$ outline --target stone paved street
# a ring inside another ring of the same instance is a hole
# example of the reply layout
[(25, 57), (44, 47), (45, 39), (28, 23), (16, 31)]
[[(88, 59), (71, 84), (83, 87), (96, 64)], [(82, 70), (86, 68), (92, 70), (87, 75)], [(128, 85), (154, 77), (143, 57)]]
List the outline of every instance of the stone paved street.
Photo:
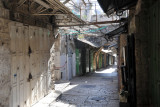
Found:
[(91, 74), (85, 76), (79, 77), (72, 79), (70, 85), (64, 89), (63, 94), (55, 101), (50, 104), (49, 107), (119, 107), (118, 88), (118, 79), (117, 75), (116, 66), (112, 66), (106, 69), (102, 69)]

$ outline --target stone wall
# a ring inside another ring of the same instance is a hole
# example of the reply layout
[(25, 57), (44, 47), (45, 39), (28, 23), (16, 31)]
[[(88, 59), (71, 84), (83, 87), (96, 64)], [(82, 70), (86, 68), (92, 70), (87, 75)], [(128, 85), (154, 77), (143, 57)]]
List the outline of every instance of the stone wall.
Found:
[[(125, 34), (121, 34), (119, 38), (120, 39), (119, 42), (120, 40), (119, 45), (119, 54), (118, 52), (119, 56), (118, 69), (119, 73), (118, 71), (119, 77), (119, 92), (121, 92), (123, 88), (122, 84), (122, 80), (121, 76), (122, 78), (121, 73), (121, 66), (122, 66), (124, 62), (123, 51), (123, 47), (124, 49), (126, 45), (127, 47), (127, 35)], [(120, 100), (121, 100), (121, 99), (120, 98)], [(123, 102), (123, 101), (122, 100), (122, 102)]]
[(55, 54), (53, 62), (56, 64), (54, 64), (55, 66), (55, 71), (54, 69), (55, 76), (55, 80), (60, 80), (61, 79), (61, 75), (60, 66), (61, 68), (60, 61), (60, 37), (61, 39), (60, 35), (57, 35), (56, 39), (55, 40), (53, 48), (54, 46), (54, 56)]
[(148, 48), (149, 44), (149, 40), (147, 35), (148, 33), (148, 26), (147, 9), (147, 5), (146, 0), (144, 3), (144, 0), (139, 0), (136, 7), (131, 10), (130, 9), (130, 14), (129, 21), (130, 19), (129, 28), (129, 34), (135, 33), (135, 52), (136, 70), (136, 85), (137, 103), (137, 107), (147, 107), (150, 105), (149, 96), (149, 75), (148, 77), (149, 71), (149, 52)]
[[(61, 58), (60, 63), (60, 71), (62, 75), (62, 79), (65, 80), (69, 80), (73, 78), (76, 74), (76, 65), (75, 61), (76, 62), (75, 48), (74, 39), (73, 41), (73, 37), (72, 35), (63, 35), (65, 34), (64, 32), (61, 36), (60, 45), (61, 49), (60, 50), (60, 60)], [(65, 33), (67, 34), (67, 32)]]

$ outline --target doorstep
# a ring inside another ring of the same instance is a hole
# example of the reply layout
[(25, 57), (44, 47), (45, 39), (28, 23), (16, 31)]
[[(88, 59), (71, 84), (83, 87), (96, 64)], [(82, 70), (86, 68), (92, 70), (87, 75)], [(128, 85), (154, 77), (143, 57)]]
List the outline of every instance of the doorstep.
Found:
[(58, 99), (58, 97), (62, 94), (64, 89), (71, 83), (69, 82), (57, 82), (59, 83), (55, 83), (55, 90), (54, 90), (50, 93), (35, 104), (31, 107), (49, 107), (50, 104)]

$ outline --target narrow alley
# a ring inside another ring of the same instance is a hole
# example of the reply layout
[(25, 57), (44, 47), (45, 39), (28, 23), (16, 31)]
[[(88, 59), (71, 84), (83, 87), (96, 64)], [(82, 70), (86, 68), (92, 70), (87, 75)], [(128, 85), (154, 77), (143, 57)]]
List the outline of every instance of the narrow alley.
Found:
[(160, 0), (0, 0), (0, 107), (160, 107)]
[(96, 71), (96, 73), (89, 74), (81, 77), (75, 77), (75, 78), (71, 80), (70, 85), (66, 87), (63, 91), (62, 95), (55, 101), (50, 104), (49, 107), (119, 107), (119, 103), (118, 88), (118, 81), (117, 70), (116, 66), (111, 66), (107, 68), (106, 68)]

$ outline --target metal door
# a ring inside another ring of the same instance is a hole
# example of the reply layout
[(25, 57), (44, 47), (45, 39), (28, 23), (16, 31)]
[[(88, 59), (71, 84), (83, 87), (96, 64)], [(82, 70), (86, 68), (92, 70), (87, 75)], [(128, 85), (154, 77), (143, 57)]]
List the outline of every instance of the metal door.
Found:
[(76, 75), (76, 62), (75, 64), (76, 60), (76, 56), (74, 52), (72, 55), (72, 76), (75, 77)]
[(93, 55), (93, 51), (90, 51), (90, 60), (89, 58), (90, 62), (90, 72), (93, 72), (93, 62), (94, 60)]
[(69, 78), (67, 79), (71, 80), (72, 78), (72, 74), (73, 76), (72, 71), (72, 55), (70, 54), (68, 54), (68, 68), (67, 66), (68, 70), (68, 76)]
[(159, 72), (160, 68), (160, 1), (156, 1), (158, 2), (154, 4), (149, 10), (149, 14), (148, 19), (149, 19), (148, 24), (149, 34), (148, 36), (150, 40), (150, 56), (151, 54), (150, 63), (150, 76), (149, 74), (150, 78), (150, 88), (149, 88), (151, 93), (150, 94), (152, 98), (150, 99), (152, 99), (152, 103), (154, 106), (155, 107), (160, 107), (160, 70)]
[[(10, 28), (11, 48), (11, 75), (12, 92), (11, 97), (11, 107), (29, 107), (35, 103), (47, 94), (48, 90), (48, 81), (50, 81), (48, 74), (48, 66), (49, 52), (47, 44), (49, 39), (47, 39), (47, 33), (45, 36), (46, 39), (43, 39), (44, 35), (43, 36), (44, 30), (46, 31), (45, 34), (49, 30), (43, 29), (41, 29), (36, 27), (26, 26), (21, 25), (23, 24), (13, 22), (10, 24)], [(46, 43), (45, 47), (46, 46), (47, 50), (44, 49), (44, 46), (43, 46), (39, 44), (43, 44)], [(39, 39), (38, 40), (38, 35), (40, 35)]]
[(79, 61), (80, 63), (79, 58), (79, 51), (80, 50), (76, 49), (76, 75), (79, 75)]
[[(41, 30), (43, 31), (42, 33), (40, 28), (40, 31), (39, 28), (35, 27), (29, 26), (29, 46), (31, 50), (29, 51), (31, 51), (29, 55), (29, 75), (28, 75), (30, 86), (30, 94), (31, 105), (35, 104), (38, 101), (43, 97), (46, 95), (47, 95), (48, 85), (49, 78), (47, 78), (48, 76), (48, 70), (49, 50), (47, 52), (47, 34), (46, 29), (45, 29)], [(45, 45), (44, 46), (39, 48), (39, 47), (41, 43)], [(38, 42), (37, 43), (37, 38), (38, 40), (42, 40), (41, 39), (43, 40)], [(38, 35), (42, 36), (38, 39)], [(41, 33), (43, 34), (40, 34)]]
[(135, 44), (134, 35), (130, 35), (132, 36), (128, 36), (127, 39), (127, 58), (125, 59), (127, 59), (126, 63), (127, 61), (126, 65), (127, 67), (128, 77), (127, 81), (128, 79), (128, 94), (129, 92), (128, 100), (129, 104), (130, 102), (130, 107), (136, 107), (136, 77), (135, 62)]
[(87, 48), (86, 53), (86, 73), (89, 72), (89, 50)]
[(25, 34), (25, 30), (26, 30), (22, 24), (18, 23), (13, 23), (10, 25), (10, 29), (11, 47), (11, 75), (12, 91), (11, 99), (12, 99), (11, 103), (11, 107), (18, 107), (16, 106), (25, 107), (30, 106), (29, 104), (29, 100), (27, 100), (28, 95), (28, 92), (25, 87), (27, 86), (28, 87), (26, 83), (27, 82), (26, 75), (29, 72), (25, 69), (28, 68), (26, 61), (27, 56), (26, 58), (25, 49), (24, 51), (23, 46), (25, 44), (21, 44), (25, 42), (25, 38), (27, 38)]

